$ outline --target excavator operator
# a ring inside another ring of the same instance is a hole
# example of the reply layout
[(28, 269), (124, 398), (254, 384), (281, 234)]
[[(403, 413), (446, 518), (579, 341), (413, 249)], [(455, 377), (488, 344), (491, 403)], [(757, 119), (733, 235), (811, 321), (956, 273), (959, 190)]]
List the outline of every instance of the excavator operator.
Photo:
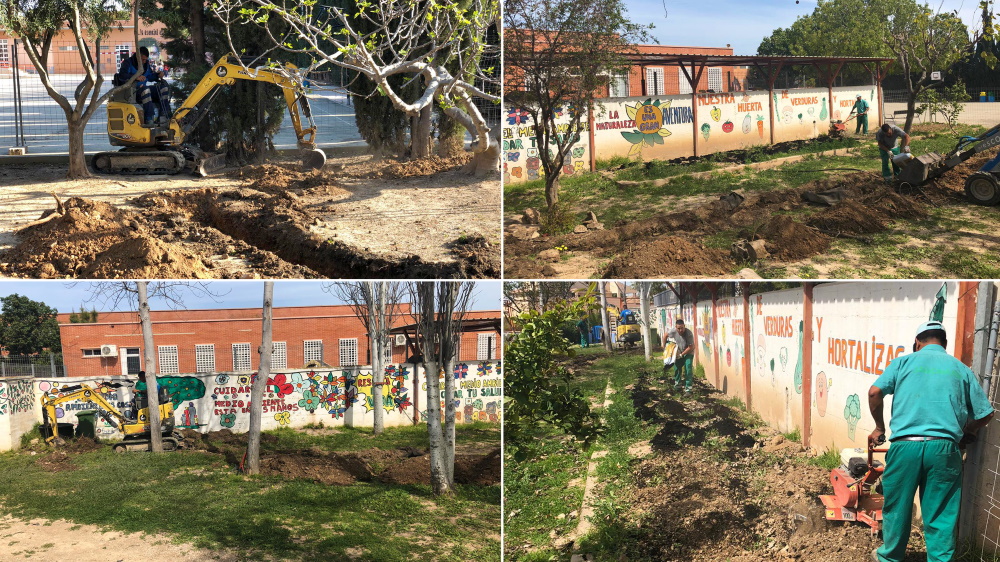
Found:
[(162, 71), (154, 71), (148, 62), (149, 56), (149, 49), (143, 45), (138, 52), (123, 60), (118, 71), (113, 80), (113, 85), (118, 86), (127, 82), (139, 69), (139, 56), (144, 69), (143, 74), (139, 76), (133, 84), (137, 100), (142, 104), (145, 122), (150, 125), (156, 122), (158, 110), (158, 118), (161, 125), (166, 126), (171, 116), (169, 86)]

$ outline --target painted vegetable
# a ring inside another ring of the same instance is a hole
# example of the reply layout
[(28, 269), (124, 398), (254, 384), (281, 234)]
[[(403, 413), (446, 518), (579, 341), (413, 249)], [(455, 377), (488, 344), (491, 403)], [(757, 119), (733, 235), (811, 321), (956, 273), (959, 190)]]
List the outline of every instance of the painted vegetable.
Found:
[(822, 97), (822, 106), (821, 111), (818, 118), (822, 121), (826, 120), (828, 116), (827, 105), (826, 97)]
[(717, 122), (720, 121), (722, 112), (721, 111), (717, 106), (713, 106), (713, 108), (710, 113), (713, 120)]
[(734, 127), (733, 123), (729, 120), (723, 123), (722, 128), (722, 129), (724, 133), (729, 133), (733, 131)]
[(747, 114), (743, 120), (742, 129), (743, 134), (749, 134), (752, 129), (752, 119), (751, 115)]
[(703, 135), (706, 141), (709, 139), (710, 135), (711, 128), (709, 124), (708, 123), (704, 123), (700, 128)]
[(762, 116), (758, 115), (757, 118), (757, 127), (760, 138), (763, 139), (764, 137), (764, 120)]

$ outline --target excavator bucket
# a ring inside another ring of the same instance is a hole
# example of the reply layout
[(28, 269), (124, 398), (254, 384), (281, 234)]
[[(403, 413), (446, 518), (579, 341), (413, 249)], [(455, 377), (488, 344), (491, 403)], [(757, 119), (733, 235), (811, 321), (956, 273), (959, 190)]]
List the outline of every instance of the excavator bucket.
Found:
[(324, 151), (317, 149), (305, 149), (301, 151), (301, 159), (303, 167), (309, 170), (321, 169), (325, 165), (327, 158)]
[(899, 181), (914, 186), (919, 186), (936, 177), (943, 173), (942, 165), (945, 161), (945, 157), (935, 152), (932, 152), (915, 158), (910, 159), (903, 167), (899, 175)]

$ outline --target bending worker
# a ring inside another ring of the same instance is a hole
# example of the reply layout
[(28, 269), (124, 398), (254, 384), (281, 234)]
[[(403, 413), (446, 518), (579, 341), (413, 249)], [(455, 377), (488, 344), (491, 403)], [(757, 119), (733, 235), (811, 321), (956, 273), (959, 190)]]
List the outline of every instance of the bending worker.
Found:
[[(878, 145), (882, 163), (882, 176), (887, 182), (897, 177), (901, 168), (892, 161), (892, 156), (900, 154), (900, 148), (896, 145), (901, 138), (902, 152), (910, 153), (910, 136), (902, 129), (895, 125), (890, 125), (886, 123), (882, 125), (875, 135)], [(891, 163), (892, 169), (891, 173), (889, 166)]]
[(163, 71), (154, 72), (148, 62), (149, 56), (149, 49), (144, 46), (139, 48), (139, 52), (123, 60), (115, 77), (115, 85), (125, 84), (139, 69), (140, 63), (137, 57), (141, 57), (141, 61), (144, 71), (133, 84), (137, 100), (141, 103), (146, 124), (153, 124), (156, 119), (156, 112), (158, 111), (161, 125), (166, 125), (171, 115), (169, 101), (170, 96), (168, 87)]
[(677, 352), (674, 364), (675, 370), (674, 388), (679, 388), (681, 383), (682, 376), (684, 377), (685, 387), (684, 392), (690, 394), (693, 382), (693, 373), (692, 369), (693, 363), (694, 337), (690, 329), (686, 329), (683, 318), (677, 318), (674, 329), (667, 336), (675, 341)]
[(884, 493), (883, 522), (883, 545), (871, 552), (871, 559), (876, 562), (903, 562), (910, 533), (914, 495), (919, 491), (928, 562), (950, 562), (954, 555), (961, 494), (962, 458), (958, 445), (965, 437), (970, 438), (993, 418), (993, 409), (974, 373), (968, 367), (946, 352), (947, 338), (941, 322), (926, 322), (917, 329), (914, 353), (895, 358), (869, 390), (869, 406), (877, 428), (869, 436), (869, 446), (874, 447), (885, 434), (883, 397), (892, 394), (891, 441), (882, 478)]
[(856, 118), (857, 122), (855, 134), (861, 134), (863, 129), (863, 134), (868, 135), (868, 114), (870, 107), (867, 101), (864, 100), (861, 95), (857, 95), (856, 100), (852, 108), (852, 113), (856, 113), (857, 117)]

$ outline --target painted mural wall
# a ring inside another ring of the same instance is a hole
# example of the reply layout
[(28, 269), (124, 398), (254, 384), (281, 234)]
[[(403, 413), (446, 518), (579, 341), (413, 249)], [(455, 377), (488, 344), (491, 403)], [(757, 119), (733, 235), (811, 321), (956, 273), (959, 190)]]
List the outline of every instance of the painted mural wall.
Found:
[[(750, 324), (751, 342), (751, 405), (768, 424), (784, 432), (803, 427), (802, 393), (810, 391), (811, 443), (819, 449), (863, 447), (874, 426), (867, 404), (868, 389), (894, 357), (911, 352), (916, 327), (926, 320), (935, 304), (942, 281), (922, 282), (828, 283), (816, 285), (813, 296), (813, 341), (804, 341), (804, 318), (802, 290), (797, 289), (760, 294), (751, 296)], [(712, 322), (711, 300), (696, 303), (699, 319), (699, 358), (703, 361), (707, 382), (745, 400), (742, 380), (734, 369), (741, 339), (731, 335), (739, 330), (726, 308), (742, 315), (742, 306), (732, 304), (733, 299), (718, 299), (716, 307), (717, 322), (712, 330), (703, 330)], [(956, 282), (947, 282), (943, 321), (950, 334), (954, 333), (958, 314)], [(806, 345), (812, 348), (812, 387), (803, 389), (803, 353)], [(891, 396), (885, 400), (886, 423), (891, 419)], [(721, 352), (718, 372), (714, 365), (713, 352)], [(725, 359), (730, 350), (733, 354), (733, 368)], [(954, 351), (954, 342), (949, 340), (949, 353)]]
[(789, 432), (803, 425), (802, 409), (803, 335), (803, 297), (800, 288), (764, 294), (752, 295), (750, 299), (751, 381), (752, 408), (782, 432)]
[[(374, 404), (370, 369), (301, 370), (273, 373), (266, 382), (263, 404), (262, 428), (295, 427), (321, 423), (328, 426), (372, 427), (375, 407), (384, 408), (386, 426), (413, 424), (418, 402), (422, 421), (426, 416), (426, 376), (421, 370), (419, 396), (414, 396), (414, 375), (410, 364), (387, 366), (381, 405)], [(256, 373), (219, 373), (209, 375), (185, 375), (158, 377), (159, 386), (167, 388), (173, 402), (176, 427), (206, 432), (228, 429), (239, 434), (249, 429), (251, 383)], [(56, 397), (66, 394), (67, 388), (83, 383), (96, 389), (119, 412), (131, 409), (134, 381), (120, 377), (28, 379), (21, 381), (0, 381), (0, 451), (12, 448), (42, 417), (41, 396)], [(456, 421), (460, 423), (475, 421), (500, 422), (502, 407), (502, 373), (499, 361), (458, 363), (451, 376), (455, 377)], [(58, 422), (76, 424), (78, 412), (96, 408), (92, 402), (71, 401), (60, 405), (56, 411)], [(120, 437), (117, 429), (98, 418), (96, 430), (100, 438), (114, 439)], [(442, 371), (438, 376), (442, 382), (445, 375)]]
[(741, 360), (743, 356), (744, 320), (744, 307), (742, 298), (719, 298), (716, 302), (716, 326), (715, 351), (718, 355), (718, 379), (720, 383), (720, 389), (728, 394), (738, 396), (745, 402), (746, 394), (743, 382), (743, 364)]
[[(525, 110), (515, 107), (506, 107), (504, 113), (504, 125), (502, 133), (503, 163), (503, 175), (505, 183), (528, 181), (541, 178), (545, 175), (538, 156), (541, 149), (532, 129), (532, 119)], [(564, 162), (562, 173), (567, 176), (588, 171), (590, 167), (588, 121), (585, 115), (583, 121), (584, 129), (581, 136)], [(568, 107), (558, 111), (557, 124), (562, 132), (576, 108)]]
[(32, 379), (28, 377), (0, 379), (0, 451), (19, 448), (20, 442), (20, 436), (30, 431), (35, 422), (36, 401), (33, 390)]
[[(867, 435), (874, 430), (874, 424), (867, 406), (867, 390), (893, 358), (911, 352), (916, 327), (927, 319), (936, 301), (935, 297), (942, 284), (933, 282), (868, 283), (862, 294), (851, 284), (824, 284), (816, 287), (813, 302), (813, 375), (812, 434), (813, 443), (820, 447), (834, 445), (838, 448), (865, 446)], [(949, 333), (953, 334), (957, 321), (957, 283), (949, 282), (943, 322)], [(887, 425), (891, 416), (891, 397), (886, 397), (885, 408)], [(949, 341), (949, 352), (953, 351), (955, 342)]]
[[(699, 155), (743, 149), (770, 144), (772, 126), (775, 142), (809, 139), (828, 133), (833, 120), (846, 120), (858, 94), (869, 102), (869, 135), (880, 123), (876, 86), (832, 88), (833, 94), (826, 88), (736, 92), (730, 93), (599, 99), (594, 118), (594, 147), (589, 147), (589, 137), (585, 132), (564, 166), (564, 173), (570, 175), (589, 170), (589, 150), (595, 150), (597, 160), (620, 156), (644, 160), (667, 160), (695, 155), (696, 148)], [(538, 152), (527, 112), (515, 107), (507, 107), (503, 136), (505, 182), (517, 182), (538, 179), (542, 174), (537, 156)]]

